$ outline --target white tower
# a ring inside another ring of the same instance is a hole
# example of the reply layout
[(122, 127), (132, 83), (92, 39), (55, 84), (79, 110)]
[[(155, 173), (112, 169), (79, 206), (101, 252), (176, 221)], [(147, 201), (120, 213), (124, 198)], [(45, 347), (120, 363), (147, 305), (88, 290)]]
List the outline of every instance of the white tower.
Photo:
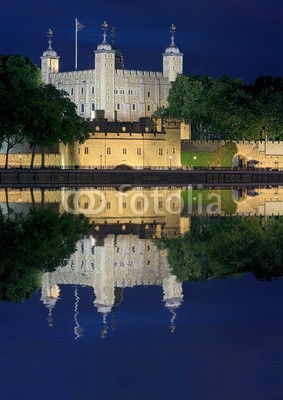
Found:
[(95, 53), (95, 70), (96, 104), (96, 110), (105, 110), (105, 117), (111, 121), (115, 120), (114, 119), (114, 81), (115, 59), (115, 50), (112, 50), (111, 45), (107, 42), (106, 37), (106, 33), (108, 28), (108, 24), (105, 20), (102, 25), (103, 35), (103, 42), (99, 44)]
[(183, 72), (183, 55), (180, 51), (176, 46), (174, 42), (175, 36), (176, 27), (173, 23), (170, 28), (171, 36), (171, 44), (170, 46), (166, 48), (165, 52), (163, 55), (163, 75), (168, 78), (170, 82), (176, 81), (175, 80), (178, 74), (182, 74)]
[(59, 61), (60, 57), (57, 54), (52, 48), (52, 40), (53, 32), (50, 28), (47, 33), (49, 46), (47, 50), (45, 51), (41, 57), (41, 70), (43, 81), (46, 85), (47, 84), (51, 83), (50, 75), (55, 74), (59, 72)]

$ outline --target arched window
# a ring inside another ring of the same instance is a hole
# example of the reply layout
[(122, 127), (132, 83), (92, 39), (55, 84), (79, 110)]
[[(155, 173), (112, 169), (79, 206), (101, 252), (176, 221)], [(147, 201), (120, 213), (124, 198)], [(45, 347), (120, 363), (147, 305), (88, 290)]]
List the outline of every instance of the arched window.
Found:
[(150, 111), (150, 105), (147, 106), (147, 111)]
[(84, 113), (84, 103), (81, 103), (81, 113)]
[(91, 104), (91, 111), (95, 111), (95, 104), (93, 101)]
[(117, 103), (117, 108), (116, 106), (117, 110), (120, 110), (120, 103)]
[(136, 109), (136, 104), (132, 104), (132, 110), (135, 111)]

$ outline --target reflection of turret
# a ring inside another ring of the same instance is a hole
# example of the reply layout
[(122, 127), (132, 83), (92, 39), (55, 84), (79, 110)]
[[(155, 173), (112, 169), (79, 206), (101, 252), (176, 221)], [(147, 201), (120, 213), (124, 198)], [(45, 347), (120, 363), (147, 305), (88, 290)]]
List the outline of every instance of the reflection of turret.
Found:
[(78, 308), (79, 302), (78, 289), (76, 286), (75, 290), (74, 295), (75, 293), (75, 298), (74, 315), (74, 319), (75, 325), (74, 330), (75, 336), (75, 340), (83, 336), (84, 332), (84, 329), (79, 325), (78, 318), (79, 312)]
[(51, 281), (51, 273), (47, 273), (43, 275), (42, 282), (41, 300), (48, 310), (48, 314), (47, 318), (48, 324), (51, 328), (53, 325), (53, 318), (52, 311), (55, 306), (60, 294), (60, 289), (58, 285), (56, 284), (52, 284)]
[(175, 325), (176, 313), (175, 311), (179, 308), (182, 303), (183, 299), (182, 289), (182, 285), (181, 283), (177, 281), (176, 276), (171, 276), (169, 277), (164, 279), (163, 282), (163, 289), (164, 295), (163, 300), (165, 303), (165, 307), (171, 312), (172, 316), (170, 322), (170, 329), (172, 333), (174, 332), (176, 327)]

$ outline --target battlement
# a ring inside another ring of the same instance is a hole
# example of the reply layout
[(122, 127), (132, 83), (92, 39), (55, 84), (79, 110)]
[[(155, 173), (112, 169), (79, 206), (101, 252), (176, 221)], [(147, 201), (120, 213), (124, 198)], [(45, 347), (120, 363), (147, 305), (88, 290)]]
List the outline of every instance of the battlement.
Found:
[(152, 71), (148, 71), (130, 70), (115, 70), (116, 75), (121, 76), (142, 76), (162, 77), (164, 76), (162, 72)]

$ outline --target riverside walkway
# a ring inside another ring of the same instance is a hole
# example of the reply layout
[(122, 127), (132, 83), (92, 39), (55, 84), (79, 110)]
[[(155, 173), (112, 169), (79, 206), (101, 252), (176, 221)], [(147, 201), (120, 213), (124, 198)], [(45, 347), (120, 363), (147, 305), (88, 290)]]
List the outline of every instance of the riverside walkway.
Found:
[(31, 187), (45, 188), (76, 187), (117, 186), (128, 184), (135, 186), (172, 186), (201, 185), (205, 187), (220, 187), (228, 186), (232, 187), (247, 186), (270, 186), (283, 185), (283, 171), (268, 169), (219, 169), (215, 168), (201, 169), (187, 169), (183, 168), (167, 169), (156, 168), (134, 169), (120, 169), (86, 168), (82, 169), (40, 168), (36, 169), (16, 168), (11, 168), (7, 169), (0, 169), (0, 187), (20, 187), (18, 188)]

